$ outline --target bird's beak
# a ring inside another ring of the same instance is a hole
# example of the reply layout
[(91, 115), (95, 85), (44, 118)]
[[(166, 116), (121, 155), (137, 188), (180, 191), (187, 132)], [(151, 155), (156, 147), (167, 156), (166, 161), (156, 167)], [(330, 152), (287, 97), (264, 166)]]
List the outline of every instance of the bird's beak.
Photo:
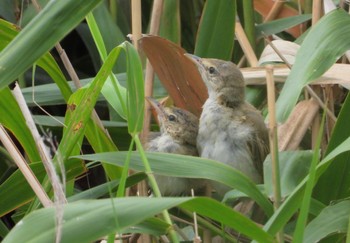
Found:
[(186, 53), (184, 55), (192, 62), (197, 66), (202, 65), (202, 59), (199, 57), (195, 55)]
[(165, 114), (164, 107), (155, 99), (150, 97), (146, 97), (146, 99), (155, 110), (159, 117), (161, 118), (165, 117), (166, 112)]

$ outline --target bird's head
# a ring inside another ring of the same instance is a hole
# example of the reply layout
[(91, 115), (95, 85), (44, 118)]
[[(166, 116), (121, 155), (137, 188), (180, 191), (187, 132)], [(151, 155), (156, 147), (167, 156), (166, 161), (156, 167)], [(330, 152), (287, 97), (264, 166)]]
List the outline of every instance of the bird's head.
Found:
[(184, 144), (188, 144), (196, 146), (196, 140), (198, 132), (199, 122), (197, 117), (191, 113), (185, 110), (175, 107), (165, 107), (156, 100), (152, 98), (146, 98), (157, 113), (160, 126), (161, 134), (166, 133), (171, 136), (175, 140)]
[(212, 98), (225, 105), (234, 106), (239, 104), (244, 101), (244, 89), (245, 85), (243, 76), (241, 72), (235, 64), (231, 62), (217, 59), (207, 58), (201, 58), (194, 55), (185, 54), (196, 66), (203, 80), (207, 87), (210, 99)]

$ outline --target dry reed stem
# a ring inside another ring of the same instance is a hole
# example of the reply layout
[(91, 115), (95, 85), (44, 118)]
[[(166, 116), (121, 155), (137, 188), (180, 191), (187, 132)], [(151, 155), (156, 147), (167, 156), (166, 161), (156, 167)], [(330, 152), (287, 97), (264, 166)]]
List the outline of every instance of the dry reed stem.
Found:
[(64, 191), (62, 187), (49, 153), (49, 152), (43, 142), (43, 138), (40, 135), (36, 127), (35, 123), (26, 103), (22, 93), (17, 83), (16, 83), (14, 88), (12, 92), (18, 104), (25, 119), (27, 125), (33, 137), (40, 156), (43, 164), (54, 190), (55, 195), (57, 196), (60, 202), (67, 202)]
[[(141, 4), (141, 0), (131, 0), (132, 22), (132, 41), (135, 48), (135, 49), (139, 51), (139, 44), (138, 42), (142, 35), (142, 19)], [(146, 180), (137, 184), (137, 189), (140, 196), (147, 196), (147, 185)], [(149, 243), (152, 241), (148, 235), (142, 234), (140, 238), (139, 237), (138, 242), (142, 242)], [(146, 119), (150, 119), (149, 111), (148, 114), (146, 109), (144, 120), (144, 124)], [(145, 131), (144, 129), (141, 134), (141, 138), (143, 142), (144, 141), (145, 135), (143, 131)], [(152, 94), (152, 91), (147, 90), (147, 92), (151, 92)], [(153, 80), (153, 77), (149, 77), (147, 78), (152, 78)], [(147, 105), (146, 103), (145, 108)]]
[(141, 15), (142, 17), (141, 10), (141, 0), (131, 0), (132, 18), (132, 40), (133, 44), (137, 51), (138, 50), (139, 50), (138, 44), (138, 40), (141, 38), (142, 34), (142, 27)]
[(258, 60), (252, 47), (251, 46), (249, 41), (240, 22), (238, 21), (236, 21), (235, 28), (235, 34), (249, 63), (252, 67), (254, 67), (258, 66)]
[[(343, 64), (337, 63), (332, 66), (320, 77), (316, 79), (310, 84), (311, 86), (318, 85), (340, 85), (350, 90), (350, 82), (348, 78), (350, 74), (349, 64)], [(266, 75), (265, 66), (260, 67), (248, 68), (242, 68), (241, 70), (245, 79), (246, 85), (266, 85)], [(285, 66), (287, 65), (275, 65), (274, 68), (274, 74), (275, 82), (284, 83), (290, 73), (290, 69)]]
[[(274, 196), (274, 200), (273, 202), (275, 210), (279, 209), (281, 202), (281, 198), (280, 175), (279, 170), (278, 151), (277, 130), (275, 102), (275, 89), (273, 71), (273, 65), (266, 65), (266, 72), (267, 92), (268, 96), (267, 98), (268, 102), (269, 120), (269, 134), (270, 150), (272, 165), (272, 175)], [(279, 231), (277, 235), (278, 242), (283, 242), (283, 231)]]
[(53, 205), (52, 201), (50, 199), (46, 193), (42, 186), (39, 182), (31, 169), (23, 157), (10, 137), (3, 126), (0, 123), (0, 140), (13, 159), (19, 169), (38, 198), (41, 203), (44, 207), (49, 207)]
[(267, 22), (275, 19), (279, 14), (283, 7), (285, 1), (283, 0), (275, 0), (275, 2), (273, 6), (268, 14), (264, 20), (264, 22)]
[(323, 13), (323, 5), (322, 0), (313, 0), (312, 11), (312, 25), (315, 25), (319, 20), (322, 17)]
[[(335, 122), (336, 122), (336, 118), (334, 114), (328, 108), (324, 103), (312, 89), (309, 85), (306, 85), (305, 87), (309, 94), (319, 103), (322, 108), (326, 110), (328, 116)], [(289, 68), (291, 69), (292, 67), (288, 62), (283, 55), (268, 38), (264, 38), (275, 51), (278, 55), (288, 67)]]
[[(150, 34), (153, 35), (158, 35), (159, 31), (161, 14), (162, 12), (164, 0), (155, 0), (153, 4), (152, 12), (151, 16), (150, 25)], [(153, 95), (154, 73), (154, 69), (148, 59), (146, 63), (145, 82), (145, 97), (152, 97)], [(143, 127), (141, 138), (142, 142), (145, 143), (146, 139), (147, 139), (150, 128), (151, 114), (151, 105), (147, 102), (145, 102), (145, 109)]]
[[(55, 242), (60, 243), (62, 234), (63, 212), (63, 205), (67, 203), (67, 200), (65, 196), (65, 191), (63, 187), (64, 184), (61, 184), (58, 174), (56, 172), (55, 167), (52, 161), (48, 150), (44, 144), (43, 139), (40, 135), (36, 127), (35, 123), (26, 103), (22, 93), (17, 83), (16, 83), (15, 87), (12, 92), (17, 102), (26, 121), (26, 123), (33, 137), (40, 156), (48, 177), (53, 189), (54, 193), (56, 213), (55, 215), (56, 223), (56, 238)], [(64, 167), (61, 165), (62, 171), (61, 170), (62, 175), (63, 183), (65, 183), (65, 174)], [(59, 153), (57, 156), (58, 160), (60, 159)], [(59, 164), (62, 161), (58, 161)]]

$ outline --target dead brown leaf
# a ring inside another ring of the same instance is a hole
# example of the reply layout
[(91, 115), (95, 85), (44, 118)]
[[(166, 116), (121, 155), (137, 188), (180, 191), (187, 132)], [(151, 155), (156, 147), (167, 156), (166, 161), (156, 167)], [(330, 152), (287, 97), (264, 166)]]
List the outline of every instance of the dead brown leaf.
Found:
[(158, 36), (144, 35), (139, 41), (140, 48), (145, 54), (149, 60), (163, 85), (173, 100), (176, 106), (187, 110), (198, 116), (201, 114), (202, 106), (207, 98), (207, 90), (194, 64), (187, 58), (183, 55), (187, 52), (178, 45)]
[(298, 103), (294, 108), (291, 114), (288, 119), (285, 123), (278, 127), (278, 139), (279, 143), (278, 146), (280, 151), (289, 150), (295, 150), (297, 149), (307, 130), (311, 125), (315, 116), (319, 109), (319, 104), (313, 99), (305, 100)]

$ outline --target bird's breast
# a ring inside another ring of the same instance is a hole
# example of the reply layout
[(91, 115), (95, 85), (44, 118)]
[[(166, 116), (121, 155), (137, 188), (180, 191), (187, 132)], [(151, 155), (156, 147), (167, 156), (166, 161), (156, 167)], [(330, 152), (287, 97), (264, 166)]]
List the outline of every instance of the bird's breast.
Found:
[(254, 132), (254, 128), (246, 122), (244, 113), (230, 109), (216, 104), (210, 100), (205, 103), (200, 120), (199, 131), (197, 139), (197, 147), (201, 157), (208, 158), (220, 161), (241, 171), (254, 180), (257, 175), (257, 171), (253, 165), (253, 161), (249, 150), (247, 146), (248, 141), (251, 139)]

